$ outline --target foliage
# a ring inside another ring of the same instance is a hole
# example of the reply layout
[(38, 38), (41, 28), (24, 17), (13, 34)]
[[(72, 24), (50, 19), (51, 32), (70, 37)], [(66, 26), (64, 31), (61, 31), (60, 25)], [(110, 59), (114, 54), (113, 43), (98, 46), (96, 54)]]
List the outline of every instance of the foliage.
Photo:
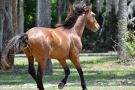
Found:
[[(25, 20), (25, 24), (24, 22), (25, 26), (24, 24), (25, 28), (25, 32), (26, 31), (31, 28), (36, 26), (36, 0), (25, 0), (24, 3), (24, 8)], [(57, 22), (57, 0), (51, 0), (51, 18), (52, 16), (51, 25), (53, 27), (55, 27), (55, 25)], [(66, 15), (65, 11), (62, 15), (62, 19), (64, 22)]]
[[(36, 20), (36, 0), (26, 0), (24, 1), (24, 5), (25, 21), (24, 25), (25, 27), (25, 31), (26, 31), (31, 28), (36, 26), (36, 22), (35, 24)], [(98, 35), (97, 33), (93, 33), (93, 32), (87, 29), (86, 29), (83, 35), (82, 41), (83, 43), (83, 49), (85, 50), (89, 50), (94, 48), (95, 46), (94, 44), (96, 40)], [(55, 26), (57, 23), (57, 0), (51, 0), (51, 15), (52, 19), (51, 22), (51, 27), (55, 27)], [(63, 10), (62, 15), (62, 22), (64, 23), (67, 13), (67, 11), (64, 12)], [(74, 1), (72, 0), (71, 0), (72, 2)]]
[(54, 27), (57, 21), (57, 15), (56, 14), (57, 10), (56, 12), (57, 8), (56, 10), (57, 6), (57, 0), (52, 0), (51, 7), (51, 11), (52, 11), (51, 15), (52, 19), (51, 22), (51, 26)]
[(84, 31), (82, 39), (83, 47), (83, 48), (84, 51), (89, 50), (94, 50), (96, 41), (97, 41), (98, 36), (98, 32), (96, 33), (97, 32), (92, 32), (92, 31), (86, 28)]
[(131, 56), (135, 57), (135, 36), (132, 31), (129, 30), (127, 33), (127, 43), (126, 41), (128, 51)]
[[(51, 23), (51, 27), (55, 27), (55, 26), (57, 23), (58, 18), (57, 13), (57, 0), (52, 0), (51, 5), (51, 12), (52, 10), (51, 16), (52, 18)], [(64, 23), (67, 13), (67, 9), (65, 13), (65, 11), (64, 9), (62, 12), (62, 18), (61, 16), (62, 20), (62, 23)], [(65, 2), (66, 2), (66, 1), (65, 0)]]
[[(83, 46), (83, 50), (90, 50), (98, 52), (100, 51), (104, 51), (113, 50), (112, 46), (115, 44), (113, 42), (112, 39), (114, 40), (117, 40), (117, 28), (116, 30), (117, 24), (117, 17), (116, 17), (114, 8), (112, 8), (111, 13), (110, 11), (108, 15), (106, 15), (107, 13), (105, 9), (105, 7), (106, 7), (104, 3), (103, 2), (102, 11), (99, 13), (97, 9), (98, 7), (96, 1), (93, 1), (93, 10), (96, 14), (97, 15), (96, 18), (100, 25), (102, 25), (104, 20), (105, 20), (105, 24), (103, 29), (103, 33), (102, 31), (100, 38), (98, 35), (98, 33), (94, 33), (91, 31), (87, 29), (84, 30), (84, 33), (82, 39)], [(36, 26), (36, 0), (25, 0), (24, 3), (25, 22), (25, 31), (26, 31), (31, 28)], [(57, 18), (58, 20), (57, 13), (57, 0), (51, 0), (51, 16), (52, 18), (51, 23), (51, 27), (55, 27), (55, 26), (57, 23)], [(128, 44), (128, 48), (129, 52), (133, 52), (134, 51), (133, 46), (134, 48), (134, 44), (130, 42), (126, 43)], [(67, 14), (68, 13), (63, 11), (62, 14), (62, 24), (65, 20), (65, 18)], [(70, 0), (72, 2), (76, 0)]]
[(35, 26), (36, 25), (35, 20), (36, 22), (36, 0), (24, 0), (24, 16), (25, 14), (24, 19), (24, 25), (25, 31), (26, 31), (31, 28)]

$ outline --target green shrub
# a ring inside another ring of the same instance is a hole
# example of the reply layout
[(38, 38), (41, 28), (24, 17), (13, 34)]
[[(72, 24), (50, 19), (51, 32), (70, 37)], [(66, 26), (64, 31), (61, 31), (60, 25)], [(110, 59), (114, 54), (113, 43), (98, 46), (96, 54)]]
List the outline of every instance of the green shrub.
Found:
[(127, 49), (129, 53), (132, 57), (135, 57), (135, 36), (132, 31), (128, 31), (127, 34), (127, 40), (126, 45), (127, 43)]

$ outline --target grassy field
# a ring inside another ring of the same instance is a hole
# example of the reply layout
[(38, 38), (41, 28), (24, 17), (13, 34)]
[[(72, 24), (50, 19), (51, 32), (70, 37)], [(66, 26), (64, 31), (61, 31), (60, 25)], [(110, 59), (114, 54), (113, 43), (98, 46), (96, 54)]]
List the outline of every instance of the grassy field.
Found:
[[(113, 56), (92, 56), (88, 57), (88, 56), (83, 57), (84, 56), (80, 57), (81, 65), (84, 72), (84, 74), (88, 89), (91, 90), (135, 90), (135, 62), (131, 62), (125, 65), (126, 64), (121, 64), (117, 63), (117, 58)], [(27, 72), (28, 65), (27, 64), (27, 59), (23, 57), (16, 57), (15, 59), (15, 63), (14, 70), (10, 71), (2, 72), (0, 74), (0, 90), (37, 90), (36, 87), (36, 85), (34, 81), (31, 77)], [(64, 74), (63, 70), (60, 65), (56, 60), (53, 60), (53, 75), (49, 76), (44, 76), (44, 86), (46, 90), (59, 90), (57, 87), (58, 84), (64, 76)], [(68, 79), (68, 83), (67, 86), (65, 86), (64, 90), (81, 90), (80, 81), (78, 74), (76, 70), (70, 61), (67, 60), (69, 66), (71, 71), (71, 73)], [(35, 64), (35, 67), (37, 67), (37, 64)]]

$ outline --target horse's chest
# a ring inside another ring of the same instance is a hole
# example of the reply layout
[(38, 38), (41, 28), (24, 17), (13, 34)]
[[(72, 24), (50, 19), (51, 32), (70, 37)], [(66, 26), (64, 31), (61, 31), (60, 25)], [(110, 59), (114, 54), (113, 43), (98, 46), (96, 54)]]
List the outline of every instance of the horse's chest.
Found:
[(72, 41), (71, 46), (72, 48), (70, 49), (74, 49), (75, 48), (80, 52), (82, 48), (82, 43), (80, 39), (81, 38), (73, 38)]

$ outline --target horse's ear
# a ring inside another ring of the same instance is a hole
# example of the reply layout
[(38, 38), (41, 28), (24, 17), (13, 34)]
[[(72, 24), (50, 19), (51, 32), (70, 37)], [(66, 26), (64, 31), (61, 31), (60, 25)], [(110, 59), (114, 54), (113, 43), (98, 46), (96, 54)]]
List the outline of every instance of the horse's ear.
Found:
[(92, 10), (93, 5), (91, 3), (89, 6), (90, 10)]

